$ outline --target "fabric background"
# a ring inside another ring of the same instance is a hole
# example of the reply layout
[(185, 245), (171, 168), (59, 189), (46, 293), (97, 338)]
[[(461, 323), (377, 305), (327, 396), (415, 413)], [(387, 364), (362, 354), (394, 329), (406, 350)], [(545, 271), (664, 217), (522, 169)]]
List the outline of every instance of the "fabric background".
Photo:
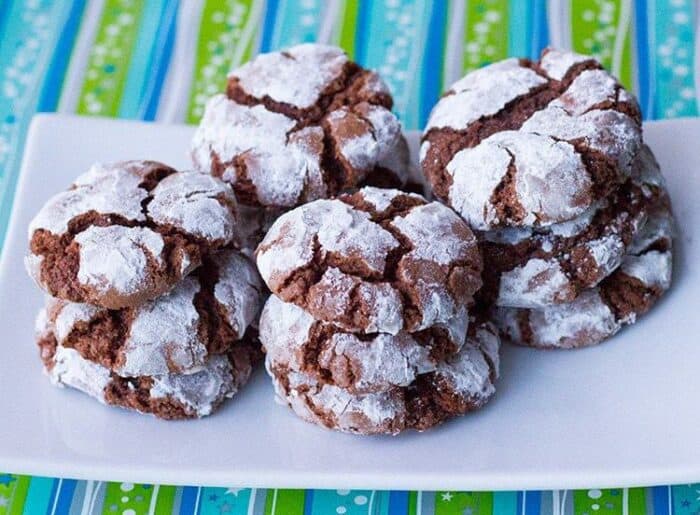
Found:
[[(379, 70), (394, 92), (396, 110), (406, 129), (421, 129), (439, 93), (465, 72), (511, 55), (536, 58), (546, 44), (594, 54), (639, 97), (645, 119), (697, 116), (700, 97), (699, 1), (689, 0), (355, 0), (0, 0), (0, 241), (5, 235), (27, 128), (33, 113), (55, 111), (85, 115), (150, 120), (172, 123), (197, 123), (208, 97), (223, 88), (227, 71), (259, 53), (306, 41), (320, 41), (340, 45), (361, 64)], [(307, 515), (408, 515), (555, 514), (568, 515), (667, 514), (690, 515), (700, 513), (700, 484), (650, 488), (539, 492), (424, 492), (279, 490), (138, 485), (0, 474), (0, 514), (83, 514), (94, 513), (135, 515), (141, 513)]]

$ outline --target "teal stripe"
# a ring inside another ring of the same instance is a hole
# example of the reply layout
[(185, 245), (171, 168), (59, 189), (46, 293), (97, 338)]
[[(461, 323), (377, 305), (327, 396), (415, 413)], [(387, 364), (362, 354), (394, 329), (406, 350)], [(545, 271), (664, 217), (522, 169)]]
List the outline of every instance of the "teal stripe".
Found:
[(668, 118), (699, 115), (696, 101), (697, 93), (694, 82), (694, 47), (695, 43), (693, 6), (691, 2), (680, 3), (669, 0), (654, 0), (654, 7), (648, 10), (649, 21), (654, 35), (655, 47), (649, 50), (654, 53), (655, 73), (655, 95), (654, 118)]
[(168, 0), (146, 0), (134, 48), (138, 50), (133, 53), (118, 113), (119, 118), (140, 119), (145, 115), (145, 105), (148, 101), (144, 92), (154, 70), (152, 65), (159, 48), (156, 48), (156, 43), (162, 31), (169, 29), (160, 22), (168, 5)]
[(529, 57), (531, 49), (533, 12), (530, 0), (510, 0), (509, 6), (508, 25), (508, 35), (507, 39), (508, 45), (508, 56)]
[(270, 49), (275, 50), (302, 43), (316, 41), (323, 16), (323, 7), (324, 3), (320, 0), (309, 0), (302, 2), (295, 0), (279, 0), (275, 14), (275, 23), (270, 43)]
[(493, 515), (512, 515), (516, 514), (518, 505), (518, 492), (505, 491), (503, 492), (493, 492)]
[(42, 477), (33, 477), (30, 482), (29, 488), (27, 494), (23, 511), (23, 515), (33, 515), (46, 513), (49, 509), (50, 503), (53, 499), (51, 494), (54, 488), (55, 479)]
[(200, 515), (218, 515), (222, 513), (229, 515), (247, 515), (251, 498), (251, 489), (232, 489), (224, 488), (204, 487), (201, 492), (199, 504), (199, 511)]
[(0, 83), (3, 87), (0, 91), (0, 243), (4, 240), (13, 200), (25, 137), (31, 117), (36, 111), (40, 96), (41, 86), (51, 62), (56, 45), (71, 10), (72, 3), (44, 0), (35, 3), (12, 1), (7, 10), (9, 21), (0, 44)]

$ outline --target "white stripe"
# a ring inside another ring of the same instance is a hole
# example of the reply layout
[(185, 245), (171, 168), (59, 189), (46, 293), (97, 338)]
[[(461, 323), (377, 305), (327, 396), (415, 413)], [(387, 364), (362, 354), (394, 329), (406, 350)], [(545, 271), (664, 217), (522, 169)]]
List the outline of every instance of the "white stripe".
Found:
[(51, 512), (51, 515), (55, 515), (57, 507), (59, 497), (62, 486), (63, 479), (59, 479), (53, 504)]
[(154, 515), (156, 509), (159, 490), (159, 485), (154, 485), (149, 507), (148, 515)]
[(549, 0), (547, 3), (547, 18), (548, 30), (550, 37), (550, 43), (552, 47), (563, 49), (571, 49), (572, 45), (571, 37), (570, 14), (570, 9), (569, 0)]
[(317, 36), (317, 42), (322, 43), (329, 43), (332, 41), (337, 44), (339, 38), (336, 34), (337, 29), (341, 24), (341, 0), (328, 0), (325, 4), (323, 15)]
[(623, 55), (631, 16), (631, 0), (622, 0), (620, 4), (620, 15), (616, 30), (615, 42), (613, 49), (613, 57), (611, 69), (613, 75), (620, 76), (621, 72)]
[(93, 512), (91, 510), (92, 508), (94, 492), (94, 481), (86, 481), (85, 493), (84, 493), (82, 505), (80, 513), (82, 515), (89, 515)]
[(275, 515), (276, 511), (277, 499), (278, 490), (276, 488), (273, 492), (273, 499), (271, 509), (271, 515)]
[(90, 501), (89, 510), (86, 515), (89, 515), (95, 512), (95, 504), (97, 500), (100, 491), (103, 487), (105, 483), (100, 481), (97, 484), (96, 488), (95, 488)]
[(261, 14), (263, 10), (263, 2), (257, 1), (252, 3), (252, 8), (242, 32), (241, 38), (239, 40), (236, 44), (236, 48), (229, 65), (230, 68), (234, 68), (242, 64), (243, 55), (249, 45), (256, 34), (257, 29), (261, 24)]
[(372, 515), (373, 513), (373, 508), (376, 491), (373, 490), (370, 496), (367, 512), (368, 515)]
[(249, 499), (247, 515), (254, 515), (255, 502), (257, 489), (251, 489), (251, 491)]
[(443, 83), (446, 88), (462, 76), (463, 72), (463, 57), (465, 52), (464, 45), (465, 28), (467, 23), (466, 16), (466, 5), (465, 0), (453, 0), (451, 3), (452, 7), (452, 11), (448, 17), (449, 21), (446, 52), (444, 66), (444, 78)]
[(102, 11), (106, 0), (94, 0), (87, 3), (86, 9), (83, 14), (77, 39), (73, 49), (64, 81), (64, 85), (58, 105), (58, 112), (73, 113), (77, 110), (78, 102), (90, 56), (99, 25)]
[(629, 493), (627, 488), (623, 488), (622, 503), (622, 514), (625, 515), (629, 515)]
[(566, 505), (568, 490), (564, 490), (563, 493), (561, 500), (561, 504), (560, 509), (561, 515), (564, 515), (566, 512)]
[(174, 49), (166, 76), (156, 116), (157, 120), (169, 123), (180, 122), (185, 120), (189, 96), (193, 78), (200, 24), (203, 8), (203, 0), (189, 0), (180, 4), (176, 29), (176, 37)]
[(195, 499), (195, 504), (193, 512), (195, 514), (197, 514), (199, 510), (199, 508), (201, 493), (202, 488), (198, 486), (196, 500)]
[(556, 490), (552, 491), (552, 515), (561, 515), (561, 511), (559, 490)]
[(417, 491), (416, 500), (416, 515), (422, 515), (422, 491)]

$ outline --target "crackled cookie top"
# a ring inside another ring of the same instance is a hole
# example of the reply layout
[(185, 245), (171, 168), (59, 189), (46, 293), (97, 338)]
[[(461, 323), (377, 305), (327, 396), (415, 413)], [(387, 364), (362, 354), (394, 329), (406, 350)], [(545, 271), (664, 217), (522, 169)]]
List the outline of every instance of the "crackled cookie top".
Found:
[(192, 155), (196, 168), (219, 177), (232, 184), (240, 201), (245, 204), (287, 208), (319, 198), (326, 198), (363, 183), (395, 187), (403, 185), (407, 178), (408, 157), (399, 121), (391, 112), (392, 98), (386, 86), (376, 73), (362, 68), (352, 61), (338, 48), (315, 44), (303, 44), (286, 50), (262, 55), (230, 73), (226, 93), (211, 97), (192, 143)]
[(65, 347), (58, 343), (53, 324), (49, 323), (46, 311), (42, 310), (37, 320), (37, 336), (40, 353), (47, 375), (55, 386), (68, 386), (81, 391), (103, 403), (151, 414), (164, 419), (198, 418), (209, 415), (227, 399), (233, 396), (248, 380), (256, 363), (261, 359), (259, 344), (255, 338), (247, 338), (224, 354), (211, 356), (202, 367), (191, 373), (185, 374), (175, 373), (157, 376), (146, 375), (126, 377), (118, 375), (106, 367), (83, 357), (77, 350)]
[(446, 323), (466, 306), (480, 285), (481, 261), (475, 238), (466, 223), (449, 208), (438, 202), (427, 202), (423, 197), (398, 191), (367, 187), (352, 195), (345, 195), (333, 200), (318, 200), (285, 213), (275, 222), (257, 250), (257, 264), (264, 281), (275, 295), (306, 310), (316, 319), (329, 322), (349, 331), (397, 333), (403, 329), (411, 332)]
[(459, 351), (465, 341), (468, 321), (466, 308), (445, 326), (434, 326), (412, 334), (402, 331), (395, 335), (380, 333), (365, 335), (344, 331), (330, 323), (318, 321), (296, 305), (284, 302), (272, 295), (267, 301), (260, 320), (260, 340), (266, 352), (267, 359), (276, 364), (314, 377), (317, 381), (334, 385), (356, 393), (378, 392), (390, 389), (396, 386), (408, 386), (421, 374), (434, 371), (440, 362)]
[(437, 364), (434, 371), (418, 375), (408, 386), (398, 386), (378, 392), (359, 393), (319, 380), (315, 375), (285, 367), (266, 356), (266, 367), (273, 380), (277, 397), (281, 403), (288, 404), (299, 417), (308, 421), (332, 429), (356, 434), (395, 434), (408, 429), (425, 430), (483, 406), (495, 392), (495, 382), (499, 373), (499, 352), (500, 342), (495, 329), (489, 322), (477, 321), (470, 324), (469, 334), (466, 342), (458, 353)]
[(96, 164), (77, 179), (70, 189), (51, 198), (29, 225), (30, 253), (26, 259), (27, 270), (37, 283), (52, 296), (75, 302), (86, 302), (110, 308), (133, 306), (167, 292), (184, 276), (199, 265), (203, 257), (211, 251), (238, 242), (238, 220), (236, 200), (229, 187), (218, 179), (195, 172), (178, 172), (160, 163), (145, 161), (127, 161), (110, 164)]
[(617, 190), (572, 220), (537, 228), (509, 228), (478, 233), (484, 259), (489, 265), (484, 272), (484, 287), (481, 292), (486, 299), (502, 306), (532, 308), (573, 301), (580, 291), (595, 286), (619, 266), (633, 238), (646, 221), (649, 210), (666, 197), (663, 178), (651, 150), (645, 145), (634, 160), (631, 177)]
[(633, 242), (618, 269), (602, 281), (598, 287), (586, 290), (572, 302), (535, 309), (502, 308), (496, 309), (496, 320), (502, 332), (515, 344), (544, 348), (570, 348), (594, 345), (613, 335), (625, 325), (634, 323), (639, 316), (647, 312), (670, 286), (672, 270), (672, 247), (673, 221), (669, 207), (662, 203), (650, 215), (648, 220)]
[(424, 133), (421, 148), (421, 166), (436, 195), (450, 205), (476, 229), (486, 230), (509, 226), (542, 226), (569, 220), (582, 214), (629, 176), (633, 160), (641, 144), (640, 112), (636, 100), (592, 58), (562, 51), (546, 50), (539, 62), (510, 59), (474, 71), (455, 83), (434, 107)]
[(253, 264), (249, 259), (234, 251), (221, 251), (207, 259), (199, 269), (185, 278), (169, 293), (136, 307), (111, 310), (88, 304), (68, 302), (48, 297), (47, 302), (48, 322), (59, 345), (76, 351), (86, 359), (98, 363), (122, 376), (160, 375), (172, 373), (188, 373), (202, 367), (212, 354), (220, 354), (228, 351), (242, 338), (259, 312), (262, 299), (262, 283)]

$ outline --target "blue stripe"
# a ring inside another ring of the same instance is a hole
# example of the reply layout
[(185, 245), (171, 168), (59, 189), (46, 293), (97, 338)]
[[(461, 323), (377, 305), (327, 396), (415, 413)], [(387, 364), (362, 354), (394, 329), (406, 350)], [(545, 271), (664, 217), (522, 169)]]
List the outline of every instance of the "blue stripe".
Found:
[(653, 111), (651, 90), (652, 86), (651, 80), (650, 67), (648, 20), (647, 4), (647, 0), (635, 0), (635, 12), (637, 48), (637, 69), (639, 89), (638, 93), (642, 114), (645, 119), (651, 117)]
[(549, 44), (549, 36), (547, 18), (547, 13), (546, 0), (534, 0), (533, 2), (532, 10), (537, 13), (534, 17), (534, 24), (532, 32), (532, 45), (529, 57), (532, 59), (538, 59), (542, 51)]
[(199, 487), (194, 487), (188, 486), (182, 488), (182, 492), (180, 506), (180, 515), (195, 515), (195, 508), (199, 490)]
[(77, 36), (86, 4), (85, 0), (77, 0), (72, 2), (72, 6), (56, 46), (52, 61), (45, 75), (42, 91), (39, 100), (37, 110), (40, 112), (51, 112), (56, 110), (65, 74), (71, 54), (74, 43)]
[(143, 116), (144, 120), (151, 121), (155, 119), (167, 72), (171, 59), (175, 42), (177, 21), (179, 0), (166, 3), (166, 11), (164, 15), (165, 20), (170, 20), (164, 24), (167, 31), (162, 49), (153, 67), (155, 71), (145, 96), (146, 106)]
[(670, 515), (669, 510), (670, 501), (669, 498), (669, 487), (663, 486), (658, 487), (653, 487), (652, 491), (653, 493), (653, 499), (654, 515)]
[(58, 494), (58, 498), (55, 505), (55, 510), (53, 513), (56, 515), (69, 515), (74, 492), (76, 487), (77, 480), (63, 479)]
[(420, 106), (419, 119), (419, 129), (425, 126), (431, 110), (441, 93), (441, 82), (442, 74), (436, 71), (442, 69), (444, 51), (445, 33), (448, 25), (447, 12), (447, 2), (433, 2), (432, 7), (425, 47), (423, 66), (423, 83)]
[(271, 44), (274, 32), (276, 19), (278, 10), (278, 0), (267, 0), (265, 8), (265, 15), (263, 23), (263, 30), (261, 39), (260, 50), (261, 53), (268, 52), (271, 50)]
[(56, 499), (58, 492), (58, 488), (60, 480), (58, 479), (53, 479), (53, 481), (50, 494), (48, 498), (47, 511), (50, 514)]
[(310, 489), (305, 490), (304, 507), (304, 515), (313, 515), (313, 506), (314, 494), (314, 490)]
[(8, 14), (10, 10), (11, 0), (7, 0), (5, 1), (0, 1), (0, 40), (2, 40), (3, 35), (9, 19)]
[(540, 515), (541, 503), (541, 491), (529, 491), (523, 493), (524, 511), (523, 509), (525, 515)]
[(389, 494), (389, 502), (388, 515), (406, 515), (408, 512), (408, 506), (409, 492), (405, 491), (391, 491)]
[(367, 59), (368, 55), (367, 48), (368, 36), (367, 38), (369, 28), (372, 8), (371, 0), (358, 0), (359, 4), (355, 32), (355, 60), (362, 65), (367, 65)]
[(156, 46), (159, 34), (162, 29), (160, 21), (168, 0), (147, 0), (144, 6), (134, 46), (134, 52), (130, 63), (118, 113), (118, 118), (141, 118), (142, 112), (140, 108), (144, 99), (144, 89), (155, 54), (158, 50)]
[(35, 515), (39, 513), (46, 513), (48, 509), (51, 493), (55, 487), (54, 483), (55, 479), (43, 477), (31, 477), (23, 509), (23, 515)]

